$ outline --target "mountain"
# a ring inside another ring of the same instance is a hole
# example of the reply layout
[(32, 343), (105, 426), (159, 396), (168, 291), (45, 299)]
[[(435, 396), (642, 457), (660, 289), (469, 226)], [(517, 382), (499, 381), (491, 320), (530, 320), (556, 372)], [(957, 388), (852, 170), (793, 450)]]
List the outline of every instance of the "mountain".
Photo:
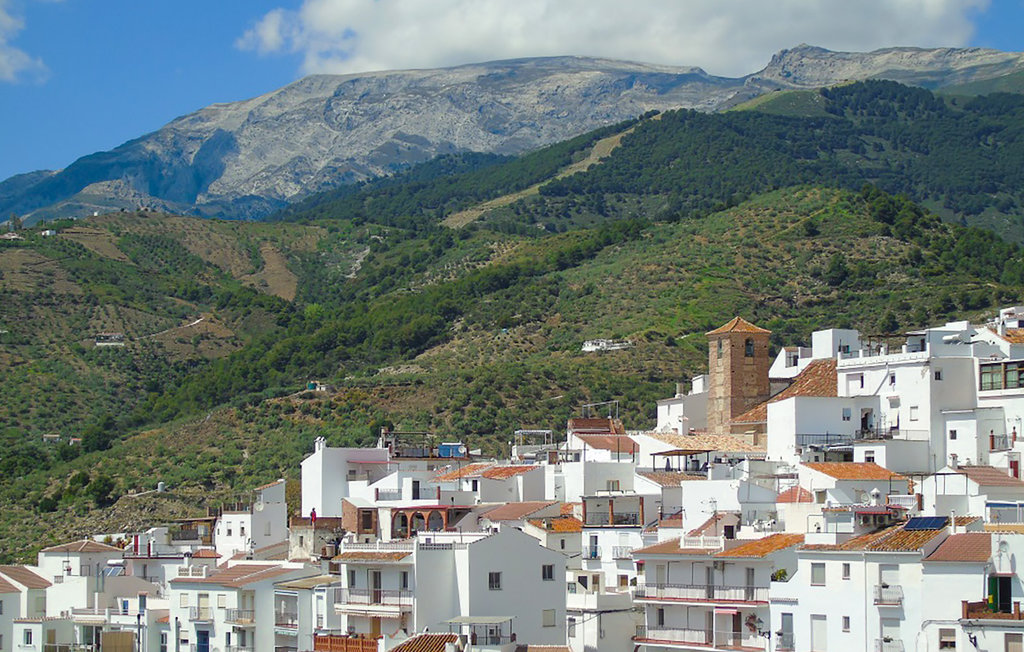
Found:
[(177, 119), (157, 131), (110, 150), (83, 157), (60, 171), (0, 183), (0, 216), (18, 212), (27, 222), (145, 206), (166, 211), (233, 218), (259, 219), (291, 202), (325, 189), (398, 171), (441, 154), (469, 151), (514, 155), (650, 111), (678, 108), (718, 111), (774, 90), (817, 87), (855, 79), (882, 78), (931, 87), (968, 84), (1006, 76), (1024, 69), (1024, 55), (979, 49), (889, 49), (866, 53), (832, 52), (806, 45), (776, 54), (765, 69), (742, 78), (715, 77), (698, 68), (662, 66), (578, 57), (526, 59), (476, 64), (444, 69), (310, 76), (271, 93), (245, 101), (216, 104)]

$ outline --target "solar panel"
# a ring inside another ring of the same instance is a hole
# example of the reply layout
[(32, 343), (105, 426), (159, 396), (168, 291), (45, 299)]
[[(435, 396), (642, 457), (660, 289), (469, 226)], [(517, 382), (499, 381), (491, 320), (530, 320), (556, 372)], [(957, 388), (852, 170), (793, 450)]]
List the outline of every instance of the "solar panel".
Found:
[(944, 516), (937, 517), (914, 517), (909, 519), (903, 528), (908, 531), (929, 530), (937, 530), (947, 526), (948, 518)]

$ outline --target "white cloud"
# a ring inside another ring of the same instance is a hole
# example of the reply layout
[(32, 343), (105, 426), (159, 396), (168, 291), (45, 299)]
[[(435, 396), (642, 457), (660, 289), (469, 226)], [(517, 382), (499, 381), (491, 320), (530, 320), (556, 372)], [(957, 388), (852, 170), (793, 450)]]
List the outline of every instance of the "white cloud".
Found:
[(264, 53), (289, 52), (302, 54), (304, 73), (341, 73), (404, 68), (426, 68), (508, 58), (557, 55), (597, 56), (674, 65), (700, 65), (713, 74), (739, 76), (762, 68), (773, 52), (805, 42), (831, 49), (861, 51), (893, 46), (962, 46), (973, 35), (972, 13), (987, 8), (988, 0), (660, 0), (312, 0), (304, 0), (299, 10), (273, 9), (237, 40), (236, 46)]
[(24, 21), (11, 11), (9, 0), (0, 0), (0, 82), (15, 82), (30, 77), (42, 79), (48, 70), (40, 59), (32, 57), (20, 49), (11, 45), (10, 41), (24, 28)]

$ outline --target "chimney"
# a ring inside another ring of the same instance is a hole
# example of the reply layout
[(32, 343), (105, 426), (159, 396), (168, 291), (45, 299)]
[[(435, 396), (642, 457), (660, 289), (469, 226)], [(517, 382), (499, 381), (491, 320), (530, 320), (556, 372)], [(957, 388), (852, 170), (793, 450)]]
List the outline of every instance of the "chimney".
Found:
[(998, 333), (1001, 337), (1005, 337), (1007, 330), (1006, 323), (1004, 320), (1000, 319), (998, 326)]
[(951, 535), (956, 534), (956, 510), (950, 510), (950, 531)]

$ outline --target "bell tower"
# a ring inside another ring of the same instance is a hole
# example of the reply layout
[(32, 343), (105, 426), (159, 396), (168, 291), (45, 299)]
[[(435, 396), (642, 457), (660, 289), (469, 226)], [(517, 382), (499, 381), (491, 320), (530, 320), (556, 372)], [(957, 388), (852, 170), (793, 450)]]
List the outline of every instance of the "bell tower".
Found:
[(770, 331), (756, 326), (738, 316), (721, 327), (707, 333), (709, 348), (709, 383), (707, 412), (708, 432), (712, 434), (729, 434), (732, 419), (770, 397), (769, 368), (769, 341)]

